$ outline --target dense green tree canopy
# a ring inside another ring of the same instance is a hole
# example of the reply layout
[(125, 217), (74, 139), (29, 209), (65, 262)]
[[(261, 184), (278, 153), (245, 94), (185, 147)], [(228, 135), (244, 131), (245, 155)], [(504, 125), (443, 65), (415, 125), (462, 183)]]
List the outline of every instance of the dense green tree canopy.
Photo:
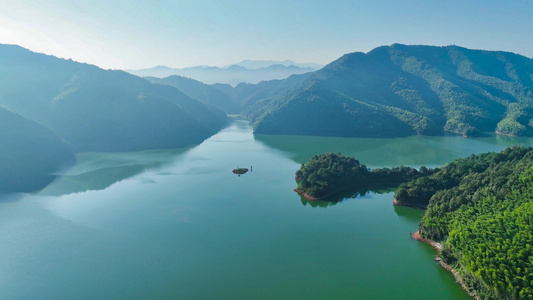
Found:
[(406, 167), (400, 167), (370, 170), (356, 159), (332, 153), (317, 155), (304, 164), (296, 173), (298, 184), (297, 190), (315, 198), (327, 200), (329, 195), (351, 187), (394, 186), (401, 184), (394, 195), (399, 204), (428, 207), (419, 226), (420, 234), (425, 238), (442, 242), (443, 249), (440, 255), (460, 273), (468, 287), (483, 299), (533, 299), (533, 147), (511, 147), (499, 153), (486, 153), (456, 160), (440, 168), (429, 170), (423, 166), (419, 171)]
[(401, 136), (417, 134), (426, 135), (439, 135), (446, 131), (468, 136), (489, 131), (512, 135), (532, 135), (533, 128), (533, 60), (513, 53), (494, 51), (471, 50), (455, 46), (440, 47), (428, 46), (410, 46), (396, 44), (377, 48), (367, 53), (355, 53), (347, 54), (316, 72), (303, 82), (277, 95), (261, 101), (244, 113), (255, 122), (255, 132), (269, 134), (287, 134), (360, 137)]
[(368, 190), (378, 187), (394, 187), (402, 183), (432, 172), (423, 166), (420, 172), (413, 168), (401, 166), (392, 168), (383, 168), (371, 170), (354, 158), (334, 153), (327, 153), (314, 156), (297, 171), (295, 176), (298, 183), (297, 190), (313, 198), (330, 200), (328, 197), (343, 191), (348, 191), (348, 194), (340, 194), (344, 196), (350, 196), (352, 189), (356, 192), (363, 190)]
[(413, 203), (427, 206), (427, 210), (419, 226), (420, 233), (426, 238), (441, 241), (444, 246), (442, 257), (460, 272), (471, 289), (484, 299), (533, 299), (533, 148), (511, 147), (500, 153), (487, 153), (456, 160), (443, 167), (436, 173), (426, 177), (422, 177), (400, 186), (395, 195), (396, 199), (405, 204)]

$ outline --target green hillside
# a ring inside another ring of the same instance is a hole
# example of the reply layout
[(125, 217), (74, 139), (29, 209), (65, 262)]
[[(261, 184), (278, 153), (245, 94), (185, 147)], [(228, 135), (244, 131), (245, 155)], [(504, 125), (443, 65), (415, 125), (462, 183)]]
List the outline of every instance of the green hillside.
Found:
[(302, 82), (309, 77), (313, 73), (307, 73), (303, 74), (298, 74), (292, 75), (285, 79), (279, 80), (275, 80), (263, 81), (256, 84), (241, 83), (236, 86), (229, 94), (240, 103), (240, 105), (245, 115), (252, 114), (255, 110), (254, 105), (259, 101), (270, 98), (286, 90), (294, 85)]
[(310, 200), (330, 200), (330, 196), (342, 191), (341, 197), (351, 197), (359, 191), (366, 191), (381, 187), (393, 187), (401, 184), (394, 195), (396, 204), (428, 208), (419, 225), (419, 231), (423, 238), (442, 242), (442, 250), (439, 254), (443, 261), (452, 266), (460, 275), (468, 288), (482, 299), (533, 299), (533, 147), (511, 147), (499, 153), (486, 153), (455, 160), (440, 168), (432, 169), (421, 167), (420, 171), (407, 167), (399, 167), (370, 170), (353, 158), (331, 153), (314, 156), (295, 173), (298, 184), (296, 191)]
[(499, 153), (487, 153), (453, 161), (431, 176), (423, 177), (403, 185), (396, 191), (395, 197), (400, 204), (427, 205), (427, 210), (419, 226), (420, 233), (425, 238), (443, 242), (442, 259), (457, 269), (471, 290), (484, 299), (532, 299), (533, 293), (533, 148), (513, 147)]
[(131, 151), (161, 148), (173, 148), (198, 143), (218, 131), (226, 122), (225, 114), (220, 110), (192, 99), (172, 87), (155, 85), (143, 79), (121, 71), (103, 70), (97, 67), (32, 52), (17, 46), (7, 45), (0, 45), (0, 63), (3, 67), (0, 71), (0, 105), (25, 117), (47, 126), (68, 142), (75, 151)]
[(303, 82), (273, 97), (257, 102), (253, 110), (247, 110), (246, 115), (253, 121), (256, 133), (315, 135), (356, 137), (401, 136), (417, 134), (428, 135), (440, 135), (446, 131), (468, 136), (488, 131), (513, 135), (532, 135), (533, 128), (533, 60), (513, 53), (494, 51), (471, 50), (455, 46), (440, 47), (428, 46), (410, 46), (395, 44), (377, 48), (367, 53), (355, 53), (347, 54), (312, 74)]
[(240, 107), (236, 100), (229, 96), (224, 92), (211, 86), (195, 80), (180, 76), (175, 75), (164, 78), (150, 77), (144, 77), (152, 83), (171, 85), (191, 98), (216, 107), (228, 114), (238, 114), (240, 111)]

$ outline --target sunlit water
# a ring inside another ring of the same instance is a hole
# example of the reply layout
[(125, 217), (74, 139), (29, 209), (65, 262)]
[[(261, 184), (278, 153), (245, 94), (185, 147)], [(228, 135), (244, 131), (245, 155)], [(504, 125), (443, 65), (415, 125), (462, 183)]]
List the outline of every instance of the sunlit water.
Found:
[[(313, 155), (325, 152), (338, 152), (356, 157), (369, 167), (401, 165), (441, 165), (455, 158), (488, 151), (499, 151), (512, 144), (531, 144), (531, 140), (496, 137), (469, 139), (458, 137), (415, 137), (391, 139), (354, 139), (282, 136), (254, 136), (246, 121), (236, 120), (227, 128), (195, 148), (135, 153), (85, 153), (78, 156), (79, 163), (40, 193), (2, 196), (0, 203), (0, 299), (342, 299), (469, 299), (450, 275), (435, 263), (433, 248), (410, 239), (423, 212), (419, 210), (392, 206), (392, 193), (372, 194), (331, 205), (324, 203), (309, 203), (293, 192), (295, 171)], [(232, 174), (231, 169), (252, 166), (253, 171), (240, 176)]]

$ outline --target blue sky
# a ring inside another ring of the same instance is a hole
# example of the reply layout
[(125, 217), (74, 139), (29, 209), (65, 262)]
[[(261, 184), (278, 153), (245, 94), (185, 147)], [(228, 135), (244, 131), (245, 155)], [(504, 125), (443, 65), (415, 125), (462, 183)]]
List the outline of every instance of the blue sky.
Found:
[(533, 0), (478, 0), (447, 1), (401, 0), (364, 1), (272, 0), (265, 1), (245, 0), (177, 0), (171, 1), (123, 0), (50, 0), (46, 1), (0, 0), (0, 43), (17, 44), (37, 52), (41, 52), (113, 69), (144, 68), (160, 65), (179, 67), (202, 65), (224, 66), (245, 59), (290, 59), (297, 62), (313, 62), (326, 64), (346, 53), (360, 51), (366, 52), (376, 47), (394, 43), (436, 45), (460, 45), (468, 48), (511, 51), (533, 58)]

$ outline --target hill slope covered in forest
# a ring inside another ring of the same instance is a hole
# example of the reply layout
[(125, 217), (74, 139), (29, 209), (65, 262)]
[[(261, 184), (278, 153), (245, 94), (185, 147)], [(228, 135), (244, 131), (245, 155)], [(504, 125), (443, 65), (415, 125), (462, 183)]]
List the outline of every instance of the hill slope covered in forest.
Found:
[(228, 114), (236, 114), (240, 112), (240, 107), (236, 100), (231, 97), (224, 92), (210, 85), (205, 84), (199, 81), (181, 76), (175, 75), (163, 78), (151, 77), (144, 77), (148, 80), (153, 83), (171, 85), (191, 98), (216, 107)]
[(172, 87), (152, 84), (146, 80), (121, 71), (104, 70), (94, 66), (36, 53), (14, 45), (0, 45), (0, 78), (0, 105), (29, 119), (33, 120), (50, 128), (60, 137), (68, 142), (75, 151), (133, 151), (158, 148), (172, 148), (198, 143), (218, 131), (226, 123), (226, 116), (222, 111), (194, 100)]
[(483, 299), (533, 299), (533, 148), (513, 147), (499, 153), (487, 153), (456, 160), (448, 164), (430, 176), (422, 177), (400, 186), (394, 195), (399, 204), (422, 206), (427, 205), (427, 209), (419, 226), (419, 231), (423, 238), (442, 242), (444, 248), (440, 254), (443, 260), (454, 267), (461, 275), (468, 287)]
[(532, 135), (533, 128), (533, 59), (507, 52), (474, 50), (453, 46), (442, 47), (428, 46), (410, 46), (395, 44), (377, 48), (367, 53), (355, 53), (347, 54), (316, 72), (303, 82), (274, 97), (257, 102), (253, 110), (248, 110), (247, 116), (252, 119), (256, 133), (360, 137), (401, 136), (418, 134), (427, 135), (440, 135), (446, 131), (466, 135), (473, 135), (488, 131), (512, 135)]
[(0, 45), (0, 119), (2, 143), (0, 151), (0, 166), (3, 171), (0, 177), (0, 192), (25, 192), (41, 189), (53, 180), (53, 173), (67, 163), (74, 161), (74, 153), (88, 151), (137, 151), (141, 150), (182, 147), (199, 143), (222, 128), (227, 123), (226, 115), (221, 110), (194, 100), (172, 87), (152, 84), (146, 80), (120, 71), (104, 70), (94, 66), (36, 53), (14, 45)]
[(212, 105), (221, 109), (228, 114), (239, 114), (244, 111), (245, 114), (251, 117), (255, 111), (254, 105), (260, 101), (272, 97), (309, 77), (311, 73), (301, 74), (292, 75), (285, 79), (263, 81), (256, 84), (245, 83), (241, 83), (234, 87), (228, 84), (213, 84), (209, 85), (193, 79), (175, 75), (163, 78), (151, 77), (144, 77), (148, 80), (153, 83), (170, 85), (176, 88), (185, 94), (198, 101)]
[[(326, 196), (351, 186), (381, 186), (395, 186), (402, 182), (395, 193), (395, 203), (409, 206), (428, 207), (419, 225), (419, 233), (424, 239), (441, 242), (439, 257), (447, 264), (452, 266), (460, 277), (468, 290), (482, 299), (533, 299), (533, 147), (511, 147), (499, 153), (485, 153), (455, 160), (440, 168), (430, 169), (421, 166), (420, 171), (407, 167), (399, 167), (369, 170), (355, 159), (330, 153), (314, 156), (296, 172), (299, 193), (311, 200), (319, 200)], [(347, 192), (342, 197), (351, 197), (354, 192)]]

